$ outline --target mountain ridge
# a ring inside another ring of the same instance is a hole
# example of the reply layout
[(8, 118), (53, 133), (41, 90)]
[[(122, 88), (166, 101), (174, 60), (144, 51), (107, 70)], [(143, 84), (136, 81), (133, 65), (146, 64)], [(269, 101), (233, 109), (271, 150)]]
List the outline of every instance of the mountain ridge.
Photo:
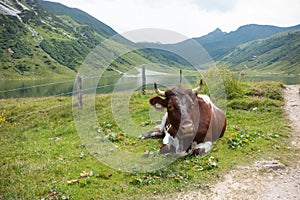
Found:
[[(159, 49), (162, 45), (167, 46), (172, 46), (176, 49), (182, 49), (189, 52), (188, 45), (194, 41), (198, 43), (206, 50), (213, 60), (219, 63), (226, 61), (223, 59), (236, 49), (241, 45), (245, 44), (252, 41), (265, 40), (280, 33), (284, 33), (289, 31), (300, 30), (300, 25), (297, 25), (289, 27), (279, 27), (271, 25), (265, 25), (250, 24), (239, 27), (237, 30), (227, 33), (218, 28), (204, 36), (197, 38), (193, 38), (174, 44), (152, 44)], [(233, 62), (228, 64), (229, 68), (238, 69), (232, 66)], [(284, 51), (286, 53), (295, 54), (292, 52)], [(268, 49), (268, 51), (272, 51), (274, 49)], [(206, 69), (205, 66), (199, 68)], [(232, 56), (231, 61), (235, 60)], [(270, 60), (274, 60), (271, 57)], [(271, 48), (270, 44), (268, 47)], [(247, 54), (243, 57), (248, 56)]]
[[(58, 3), (39, 0), (24, 0), (20, 1), (14, 0), (8, 1), (0, 1), (0, 45), (0, 69), (1, 73), (0, 78), (15, 77), (15, 78), (30, 77), (74, 76), (88, 54), (96, 46), (102, 41), (118, 33), (114, 29), (84, 12), (76, 8), (70, 8), (62, 4)], [(267, 39), (277, 34), (300, 29), (300, 25), (288, 27), (279, 27), (271, 25), (265, 25), (249, 24), (240, 27), (236, 30), (227, 33), (218, 28), (204, 36), (190, 39), (174, 44), (162, 44), (156, 43), (152, 45), (155, 50), (147, 49), (131, 52), (130, 55), (126, 55), (113, 63), (110, 68), (111, 71), (125, 71), (130, 69), (134, 66), (146, 63), (162, 63), (166, 65), (183, 68), (189, 67), (190, 64), (179, 56), (165, 51), (155, 49), (169, 49), (167, 48), (158, 48), (163, 45), (184, 51), (189, 53), (189, 43), (192, 39), (202, 45), (212, 58), (214, 60), (218, 62), (228, 62), (228, 66), (235, 70), (241, 69), (235, 66), (246, 61), (242, 60), (241, 62), (234, 61), (234, 55), (238, 52), (239, 59), (245, 58), (249, 59), (249, 55), (244, 52), (238, 50), (243, 45), (259, 45), (259, 43), (253, 41), (261, 40), (272, 41), (278, 45), (284, 46), (284, 41), (279, 44), (274, 40)], [(273, 60), (272, 64), (282, 60), (283, 56), (279, 52), (271, 54), (276, 58), (267, 58)], [(120, 41), (132, 45), (136, 44), (120, 36)], [(277, 49), (271, 45), (266, 45), (269, 49), (265, 51), (272, 51)], [(287, 54), (295, 55), (295, 53), (287, 51), (287, 47), (283, 47)], [(298, 38), (293, 36), (294, 43), (298, 45)], [(300, 54), (298, 46), (295, 46), (296, 52)], [(267, 67), (265, 63), (270, 63), (267, 59), (262, 67)], [(286, 40), (292, 39), (284, 36), (282, 40)], [(258, 49), (255, 47), (248, 47), (249, 50)], [(190, 52), (193, 57), (195, 52)], [(285, 70), (279, 67), (275, 68)], [(276, 60), (277, 57), (281, 58)]]
[(237, 46), (250, 41), (259, 39), (263, 39), (275, 34), (278, 33), (287, 31), (300, 29), (300, 25), (293, 26), (289, 27), (279, 27), (271, 25), (264, 25), (250, 24), (244, 25), (235, 30), (228, 33), (220, 31), (224, 34), (220, 35), (217, 31), (218, 35), (212, 32), (208, 41), (206, 36), (208, 35), (196, 38), (191, 38), (196, 41), (204, 47), (212, 57), (214, 60), (218, 60), (222, 58), (226, 54)]

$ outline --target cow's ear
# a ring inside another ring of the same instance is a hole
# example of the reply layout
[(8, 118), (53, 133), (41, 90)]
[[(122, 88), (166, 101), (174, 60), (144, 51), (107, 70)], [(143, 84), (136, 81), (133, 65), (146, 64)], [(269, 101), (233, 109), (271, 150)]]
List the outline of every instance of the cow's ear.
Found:
[(149, 101), (152, 106), (153, 106), (157, 109), (162, 109), (166, 108), (167, 104), (165, 99), (159, 98), (161, 97), (156, 96), (156, 97), (151, 98)]

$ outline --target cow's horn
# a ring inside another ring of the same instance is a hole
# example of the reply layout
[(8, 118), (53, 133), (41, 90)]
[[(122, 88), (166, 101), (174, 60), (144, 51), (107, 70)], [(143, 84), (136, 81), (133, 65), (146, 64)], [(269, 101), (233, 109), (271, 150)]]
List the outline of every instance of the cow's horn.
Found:
[(201, 90), (203, 82), (202, 83), (202, 79), (201, 78), (199, 86), (193, 89), (192, 90), (193, 94), (196, 94)]
[(160, 90), (160, 88), (159, 90), (156, 83), (154, 83), (154, 87), (156, 92), (159, 96), (165, 97), (165, 92)]

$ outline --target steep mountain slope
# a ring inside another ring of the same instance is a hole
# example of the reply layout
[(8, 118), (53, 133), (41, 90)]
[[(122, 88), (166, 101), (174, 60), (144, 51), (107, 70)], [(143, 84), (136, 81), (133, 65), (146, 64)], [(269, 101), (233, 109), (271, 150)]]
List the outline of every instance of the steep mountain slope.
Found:
[(21, 78), (25, 75), (34, 77), (45, 76), (69, 76), (75, 73), (70, 69), (62, 65), (43, 51), (40, 46), (43, 36), (39, 34), (35, 29), (28, 25), (26, 25), (14, 16), (6, 15), (0, 15), (0, 73), (0, 78), (11, 79)]
[[(88, 54), (102, 41), (116, 34), (113, 29), (79, 9), (70, 8), (58, 3), (36, 0), (0, 0), (0, 78), (5, 79), (30, 78), (58, 78), (74, 76)], [(243, 26), (236, 30), (229, 33), (224, 33), (219, 28), (205, 36), (193, 39), (202, 45), (213, 59), (217, 61), (227, 62), (230, 67), (235, 70), (244, 70), (246, 65), (248, 70), (257, 69), (264, 69), (281, 71), (285, 70), (289, 73), (298, 73), (299, 65), (299, 51), (298, 40), (299, 36), (298, 32), (278, 36), (274, 39), (268, 38), (275, 34), (300, 29), (300, 25), (286, 28), (254, 24)], [(176, 49), (180, 52), (184, 52), (199, 60), (204, 60), (200, 65), (204, 70), (208, 61), (193, 52), (189, 45), (192, 40), (188, 40), (175, 44), (155, 44), (151, 45), (154, 49), (149, 48), (132, 52), (114, 61), (107, 71), (111, 73), (126, 72), (135, 66), (147, 63), (159, 63), (175, 67), (189, 67), (189, 63), (183, 58), (168, 51), (158, 49)], [(136, 45), (121, 36), (119, 42)], [(117, 43), (114, 49), (118, 49)]]
[(16, 78), (33, 77), (44, 78), (42, 77), (74, 76), (76, 69), (80, 66), (86, 54), (104, 37), (93, 29), (86, 25), (78, 23), (68, 16), (56, 16), (48, 12), (40, 5), (40, 1), (29, 0), (25, 1), (19, 1), (13, 0), (11, 1), (0, 1), (0, 8), (2, 15), (0, 15), (1, 26), (0, 42), (1, 64), (0, 68), (2, 77), (15, 79)]
[[(70, 76), (74, 76), (86, 57), (101, 41), (117, 34), (113, 29), (96, 19), (81, 10), (70, 8), (58, 3), (35, 0), (24, 0), (20, 1), (16, 0), (4, 1), (0, 1), (0, 61), (0, 78), (8, 79), (25, 78), (56, 78)], [(128, 70), (135, 66), (154, 61), (159, 61), (168, 65), (176, 65), (176, 62), (172, 62), (163, 56), (153, 57), (154, 55), (147, 54), (146, 51), (134, 51), (116, 60), (107, 71), (110, 73), (115, 73)], [(135, 44), (122, 37), (118, 37), (118, 42), (134, 45)]]
[(38, 0), (39, 4), (46, 10), (56, 16), (61, 16), (65, 15), (68, 16), (77, 22), (81, 24), (84, 24), (89, 26), (96, 30), (96, 32), (100, 34), (105, 37), (109, 37), (114, 35), (118, 33), (115, 31), (110, 27), (98, 20), (84, 12), (78, 9), (74, 8), (70, 8), (59, 3), (55, 3), (46, 1)]
[(227, 63), (227, 65), (230, 69), (242, 71), (250, 71), (257, 70), (275, 73), (279, 73), (282, 72), (292, 74), (300, 74), (300, 30), (295, 31), (289, 31), (277, 34), (265, 39), (257, 40), (241, 45), (236, 48), (230, 53), (221, 60)]

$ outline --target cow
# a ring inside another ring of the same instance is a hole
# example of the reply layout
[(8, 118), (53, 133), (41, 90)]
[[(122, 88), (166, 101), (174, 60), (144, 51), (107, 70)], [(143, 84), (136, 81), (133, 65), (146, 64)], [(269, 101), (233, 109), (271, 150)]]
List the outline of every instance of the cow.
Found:
[(226, 118), (222, 110), (213, 104), (209, 96), (198, 94), (202, 87), (203, 83), (201, 79), (199, 86), (193, 89), (186, 89), (180, 85), (166, 91), (161, 91), (154, 82), (154, 86), (155, 90), (158, 96), (152, 97), (148, 102), (158, 110), (167, 109), (167, 111), (163, 117), (160, 125), (153, 131), (148, 132), (141, 135), (140, 139), (152, 138), (154, 137), (163, 138), (163, 143), (160, 149), (160, 153), (166, 154), (167, 153), (173, 153), (184, 156), (187, 155), (203, 155), (209, 152), (212, 146), (212, 143), (223, 136), (226, 128)]

